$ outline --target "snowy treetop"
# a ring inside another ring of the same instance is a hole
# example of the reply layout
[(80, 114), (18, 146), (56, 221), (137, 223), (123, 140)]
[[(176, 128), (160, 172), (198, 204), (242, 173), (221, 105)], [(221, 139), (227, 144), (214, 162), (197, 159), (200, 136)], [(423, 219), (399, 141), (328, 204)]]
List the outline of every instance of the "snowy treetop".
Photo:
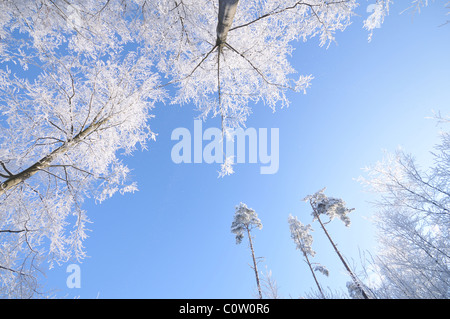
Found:
[(306, 255), (314, 256), (315, 252), (311, 246), (313, 241), (313, 237), (310, 233), (312, 230), (311, 225), (304, 225), (295, 217), (289, 214), (288, 221), (291, 233), (291, 237), (294, 241), (296, 245), (296, 248), (300, 250)]
[(313, 220), (316, 220), (319, 215), (323, 214), (328, 216), (330, 220), (334, 219), (336, 217), (340, 218), (344, 222), (345, 226), (349, 227), (351, 222), (347, 214), (354, 210), (354, 208), (350, 209), (346, 207), (346, 203), (341, 199), (334, 198), (328, 197), (324, 194), (325, 188), (324, 188), (312, 195), (309, 195), (304, 198), (303, 201), (309, 201), (313, 210), (312, 214), (313, 216)]
[(254, 228), (262, 229), (262, 224), (256, 213), (253, 209), (247, 207), (247, 205), (241, 202), (236, 208), (234, 219), (232, 223), (231, 230), (232, 233), (236, 234), (236, 243), (239, 245), (244, 237), (244, 231), (248, 231)]

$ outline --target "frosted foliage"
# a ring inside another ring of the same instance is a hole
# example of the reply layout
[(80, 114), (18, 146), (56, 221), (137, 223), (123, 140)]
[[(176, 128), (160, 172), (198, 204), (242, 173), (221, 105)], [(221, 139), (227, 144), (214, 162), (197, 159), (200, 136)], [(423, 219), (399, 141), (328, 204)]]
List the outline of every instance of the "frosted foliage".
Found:
[[(368, 5), (367, 10), (371, 14), (365, 19), (363, 24), (364, 28), (369, 31), (369, 41), (371, 41), (375, 30), (376, 29), (381, 27), (385, 19), (385, 17), (389, 15), (389, 11), (390, 7), (395, 2), (392, 0), (378, 0), (373, 4)], [(435, 2), (434, 0), (431, 1), (427, 0), (410, 0), (406, 6), (401, 12), (402, 13), (408, 12), (412, 14), (420, 13), (421, 9)], [(447, 10), (450, 9), (450, 2), (446, 2), (443, 6), (447, 11), (447, 16), (450, 12)], [(436, 3), (442, 5), (443, 1), (436, 1)], [(398, 1), (398, 2), (405, 6), (404, 2)], [(444, 24), (449, 23), (448, 19)]]
[(3, 80), (0, 84), (0, 113), (8, 120), (0, 132), (0, 160), (3, 166), (1, 182), (18, 178), (27, 177), (25, 169), (44, 159), (52, 159), (49, 163), (38, 166), (32, 178), (28, 178), (18, 186), (0, 194), (1, 230), (22, 231), (8, 238), (17, 241), (17, 245), (11, 245), (0, 253), (0, 265), (9, 264), (13, 270), (17, 265), (12, 256), (23, 257), (9, 249), (37, 252), (41, 246), (49, 243), (48, 249), (42, 250), (52, 261), (63, 262), (73, 258), (79, 260), (85, 257), (82, 241), (87, 237), (86, 226), (89, 221), (81, 205), (85, 197), (94, 197), (99, 203), (117, 192), (132, 192), (136, 190), (136, 184), (126, 182), (130, 171), (123, 163), (117, 151), (129, 154), (140, 144), (145, 147), (145, 141), (153, 136), (147, 122), (154, 101), (160, 94), (154, 87), (158, 79), (149, 70), (149, 62), (130, 54), (121, 61), (98, 61), (92, 65), (84, 65), (84, 61), (73, 57), (48, 62), (50, 67), (54, 69), (52, 73), (43, 72), (32, 82), (17, 77), (9, 72), (0, 71)]
[(380, 28), (383, 22), (385, 17), (389, 14), (389, 7), (393, 0), (377, 0), (376, 3), (368, 7), (368, 9), (371, 13), (364, 22), (364, 28), (369, 31), (369, 41), (372, 39), (373, 33), (376, 28)]
[(350, 281), (346, 283), (346, 286), (349, 294), (352, 299), (364, 299), (362, 292), (362, 289), (356, 284), (352, 281)]
[(433, 154), (434, 158), (436, 164), (427, 171), (422, 171), (418, 166), (413, 156), (398, 149), (395, 153), (385, 153), (384, 159), (373, 166), (365, 168), (368, 177), (360, 177), (359, 181), (365, 185), (372, 191), (378, 193), (383, 194), (383, 203), (388, 204), (393, 207), (399, 207), (410, 208), (414, 214), (423, 214), (424, 221), (434, 224), (439, 224), (446, 225), (450, 224), (450, 198), (449, 194), (450, 184), (449, 171), (450, 173), (450, 134), (447, 132), (441, 134), (441, 144), (436, 146), (436, 150)]
[(374, 263), (377, 276), (377, 293), (381, 298), (446, 299), (450, 297), (449, 293), (450, 271), (449, 266), (450, 246), (448, 225), (433, 225), (422, 216), (414, 214), (410, 209), (396, 207), (386, 208), (377, 213), (378, 245), (378, 253)]
[(314, 267), (314, 271), (317, 271), (328, 277), (329, 275), (329, 270), (324, 266), (322, 265), (318, 265)]
[(241, 243), (245, 233), (249, 231), (254, 228), (262, 229), (262, 224), (256, 213), (253, 209), (247, 207), (247, 205), (241, 202), (236, 208), (234, 218), (231, 227), (231, 232), (236, 235), (236, 243), (239, 244)]
[(148, 124), (154, 103), (163, 97), (151, 58), (140, 49), (121, 51), (120, 47), (130, 38), (122, 10), (117, 2), (111, 1), (102, 10), (101, 2), (79, 1), (69, 5), (64, 2), (1, 1), (0, 5), (2, 34), (0, 57), (2, 64), (0, 71), (0, 264), (2, 271), (0, 278), (0, 296), (28, 297), (35, 293), (37, 268), (40, 261), (47, 260), (51, 265), (71, 260), (81, 261), (86, 255), (83, 243), (88, 235), (87, 228), (90, 221), (81, 206), (88, 196), (100, 202), (117, 193), (133, 192), (137, 189), (136, 184), (128, 180), (130, 169), (123, 164), (121, 155), (131, 154), (138, 146), (145, 147), (148, 140), (155, 137)]
[(348, 209), (345, 202), (341, 199), (334, 198), (328, 197), (324, 194), (325, 188), (312, 195), (307, 196), (302, 200), (310, 202), (313, 209), (312, 215), (314, 220), (322, 214), (328, 216), (331, 221), (337, 216), (348, 228), (351, 222), (348, 214), (355, 209)]
[(233, 156), (228, 156), (230, 157), (226, 157), (223, 164), (221, 164), (221, 169), (219, 172), (219, 177), (223, 177), (227, 175), (230, 175), (234, 173), (234, 170), (232, 165), (234, 161), (233, 158)]
[(309, 231), (312, 231), (311, 225), (304, 225), (295, 217), (289, 214), (288, 220), (291, 236), (295, 244), (297, 249), (302, 250), (303, 254), (313, 256), (317, 253), (312, 249), (313, 238)]
[[(159, 30), (141, 36), (147, 38), (155, 33), (164, 34), (164, 40), (160, 44), (167, 52), (165, 56), (158, 64), (158, 69), (167, 74), (172, 81), (176, 82), (179, 89), (173, 103), (183, 103), (194, 102), (203, 117), (221, 116), (224, 129), (231, 128), (242, 125), (251, 111), (249, 103), (262, 102), (272, 108), (278, 105), (285, 106), (289, 104), (285, 94), (287, 90), (304, 92), (309, 85), (312, 78), (309, 74), (292, 77), (295, 72), (288, 60), (293, 51), (292, 40), (305, 40), (317, 36), (322, 46), (334, 40), (335, 31), (344, 30), (348, 24), (356, 3), (353, 1), (338, 2), (318, 1), (240, 1), (225, 44), (216, 46), (217, 1), (195, 1), (183, 0), (175, 9), (171, 2), (163, 1), (159, 2), (159, 7), (164, 8), (165, 15), (160, 15), (157, 23), (150, 26)], [(147, 5), (148, 10), (154, 9)]]

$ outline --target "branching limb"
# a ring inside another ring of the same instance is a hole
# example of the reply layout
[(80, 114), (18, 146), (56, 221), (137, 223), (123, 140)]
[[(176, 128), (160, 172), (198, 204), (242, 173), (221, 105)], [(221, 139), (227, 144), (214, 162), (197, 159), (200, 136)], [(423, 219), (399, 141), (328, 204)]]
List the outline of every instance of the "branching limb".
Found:
[[(229, 30), (230, 31), (236, 30), (240, 28), (246, 27), (261, 20), (269, 17), (275, 15), (283, 13), (287, 11), (292, 10), (302, 5), (307, 6), (311, 9), (314, 14), (322, 24), (314, 9), (314, 7), (318, 7), (321, 5), (319, 4), (312, 4), (299, 1), (294, 4), (294, 5), (281, 9), (277, 9), (271, 12), (265, 14), (247, 23), (234, 27)], [(342, 0), (344, 1), (340, 1), (328, 2), (327, 5), (339, 4), (348, 2), (350, 0)]]
[(264, 81), (265, 82), (269, 85), (279, 87), (277, 88), (289, 89), (293, 90), (293, 88), (275, 83), (269, 81), (266, 77), (250, 60), (244, 55), (235, 49), (230, 45), (227, 43), (224, 45), (247, 61), (250, 65), (261, 77)]

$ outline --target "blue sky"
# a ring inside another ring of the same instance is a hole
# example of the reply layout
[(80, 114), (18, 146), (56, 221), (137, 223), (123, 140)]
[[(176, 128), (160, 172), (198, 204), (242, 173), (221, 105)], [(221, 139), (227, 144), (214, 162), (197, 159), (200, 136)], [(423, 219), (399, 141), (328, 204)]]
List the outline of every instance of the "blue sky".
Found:
[[(264, 105), (255, 105), (246, 127), (263, 128), (280, 128), (280, 161), (278, 174), (260, 175), (260, 164), (237, 164), (233, 175), (218, 179), (219, 166), (215, 164), (174, 164), (171, 159), (171, 149), (176, 142), (169, 138), (176, 127), (185, 127), (193, 132), (194, 119), (197, 114), (190, 105), (157, 105), (151, 127), (158, 135), (155, 142), (149, 142), (148, 150), (136, 152), (123, 160), (133, 171), (133, 177), (139, 186), (139, 193), (115, 196), (99, 206), (87, 199), (85, 207), (93, 223), (85, 245), (88, 256), (81, 264), (81, 288), (67, 289), (66, 284), (66, 264), (47, 272), (47, 289), (55, 289), (58, 296), (91, 298), (255, 298), (255, 278), (249, 266), (251, 259), (246, 239), (238, 246), (230, 229), (235, 207), (242, 201), (257, 212), (263, 224), (263, 229), (254, 231), (255, 255), (264, 257), (259, 270), (270, 269), (279, 286), (282, 298), (297, 298), (314, 288), (314, 282), (305, 263), (291, 240), (287, 220), (289, 214), (295, 215), (304, 223), (311, 223), (310, 208), (300, 199), (325, 187), (327, 196), (343, 198), (355, 211), (350, 214), (352, 225), (347, 229), (338, 219), (329, 224), (329, 231), (350, 263), (359, 264), (359, 251), (375, 253), (376, 239), (370, 219), (375, 209), (367, 202), (374, 199), (354, 178), (364, 174), (361, 168), (382, 159), (384, 149), (392, 152), (399, 146), (414, 154), (423, 168), (431, 164), (429, 152), (438, 141), (439, 128), (434, 121), (426, 118), (436, 109), (448, 114), (450, 97), (450, 25), (438, 26), (447, 19), (441, 3), (434, 3), (418, 15), (400, 14), (406, 4), (397, 0), (381, 29), (376, 30), (372, 42), (368, 43), (366, 31), (362, 29), (362, 17), (356, 17), (350, 28), (336, 36), (337, 44), (332, 44), (328, 49), (319, 47), (317, 39), (298, 44), (291, 61), (300, 74), (313, 74), (312, 86), (305, 94), (290, 94), (291, 106), (274, 112)], [(322, 286), (345, 291), (345, 282), (350, 280), (318, 225), (313, 223), (314, 248), (317, 253), (313, 261), (322, 263), (330, 269), (330, 278), (318, 275)], [(217, 118), (203, 123), (203, 129), (220, 126)], [(366, 15), (364, 5), (358, 10), (361, 15)]]

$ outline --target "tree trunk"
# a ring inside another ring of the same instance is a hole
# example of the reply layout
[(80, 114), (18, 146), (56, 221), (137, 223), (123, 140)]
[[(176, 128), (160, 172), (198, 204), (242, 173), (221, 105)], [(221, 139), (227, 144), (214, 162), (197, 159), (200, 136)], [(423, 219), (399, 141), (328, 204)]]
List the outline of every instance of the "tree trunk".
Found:
[(247, 230), (249, 241), (250, 248), (251, 250), (254, 267), (253, 267), (255, 274), (256, 279), (259, 298), (262, 299), (262, 294), (261, 290), (259, 277), (258, 273), (256, 260), (253, 247), (250, 230), (247, 227)]
[(319, 291), (321, 294), (323, 299), (327, 299), (326, 298), (324, 294), (318, 281), (314, 271), (308, 257), (306, 253), (304, 253), (304, 256), (307, 263), (309, 267), (314, 279)]
[(358, 280), (350, 268), (337, 248), (336, 244), (334, 242), (331, 238), (328, 232), (322, 222), (319, 216), (319, 215), (313, 207), (314, 213), (315, 215), (325, 233), (333, 247), (338, 256), (355, 284), (359, 287), (364, 298), (365, 299), (369, 299), (363, 288), (361, 286)]
[(239, 0), (219, 0), (218, 24), (217, 25), (217, 36), (216, 45), (220, 46), (227, 41), (226, 40), (228, 32), (231, 27), (236, 11)]

